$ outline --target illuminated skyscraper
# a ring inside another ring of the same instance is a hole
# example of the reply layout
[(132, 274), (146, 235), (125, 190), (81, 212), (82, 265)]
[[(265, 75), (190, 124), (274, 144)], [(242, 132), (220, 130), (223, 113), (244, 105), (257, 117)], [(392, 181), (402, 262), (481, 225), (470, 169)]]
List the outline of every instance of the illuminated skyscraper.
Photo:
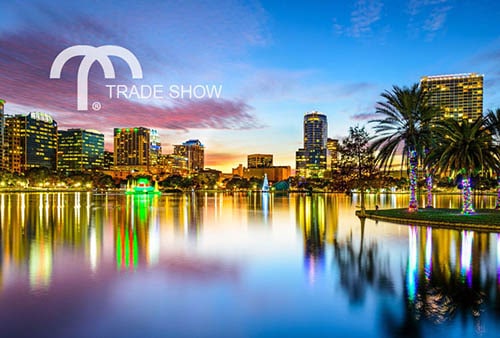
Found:
[(316, 111), (308, 113), (304, 115), (304, 148), (299, 149), (296, 153), (296, 167), (298, 175), (306, 177), (312, 176), (323, 177), (325, 169), (327, 168), (327, 151), (326, 147), (327, 143), (327, 135), (328, 127), (326, 115)]
[(59, 170), (71, 172), (79, 172), (103, 167), (104, 153), (104, 135), (98, 131), (78, 129), (70, 129), (65, 131), (59, 131), (58, 166)]
[(421, 78), (421, 86), (424, 92), (429, 92), (429, 103), (439, 108), (440, 113), (435, 119), (447, 119), (447, 118), (475, 120), (482, 115), (483, 107), (483, 76), (475, 73), (467, 73), (465, 74), (459, 74), (432, 76), (425, 76)]
[(18, 115), (5, 118), (5, 143), (4, 162), (7, 170), (20, 173), (32, 168), (41, 167), (45, 167), (52, 170), (56, 170), (57, 156), (57, 145), (58, 141), (57, 128), (57, 124), (49, 114), (38, 112), (33, 112), (26, 115)]
[(117, 167), (121, 166), (132, 167), (129, 169), (145, 169), (149, 167), (150, 163), (150, 129), (142, 127), (138, 127), (134, 128), (114, 128), (114, 163)]
[(196, 172), (200, 170), (204, 169), (204, 147), (202, 143), (198, 140), (189, 140), (180, 145), (174, 145), (174, 154), (182, 156), (188, 158), (188, 170), (191, 172)]
[(339, 140), (330, 138), (328, 138), (327, 141), (327, 166), (329, 170), (333, 170), (337, 169), (338, 165), (338, 160), (339, 154), (338, 150)]
[(114, 165), (114, 152), (104, 151), (103, 162), (103, 170), (111, 170)]
[(173, 154), (168, 154), (161, 157), (163, 157), (163, 167), (166, 173), (173, 174), (184, 175), (188, 173), (188, 158), (181, 155)]
[(151, 129), (150, 134), (150, 164), (151, 166), (155, 166), (160, 164), (160, 158), (162, 151), (162, 149), (159, 134), (157, 130), (153, 129)]
[(252, 154), (247, 156), (247, 167), (250, 168), (269, 168), (273, 166), (273, 155), (271, 154)]
[(5, 100), (1, 99), (0, 100), (0, 170), (3, 169), (7, 169), (5, 168), (4, 167), (4, 159), (3, 161), (4, 155), (4, 139), (5, 121), (4, 110)]

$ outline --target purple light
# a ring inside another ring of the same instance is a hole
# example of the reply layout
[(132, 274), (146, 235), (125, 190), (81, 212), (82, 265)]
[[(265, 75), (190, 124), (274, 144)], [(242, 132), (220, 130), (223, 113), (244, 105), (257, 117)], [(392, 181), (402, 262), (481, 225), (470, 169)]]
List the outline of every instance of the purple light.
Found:
[(470, 179), (471, 178), (467, 177), (462, 179), (462, 193), (463, 203), (462, 214), (467, 215), (474, 214), (475, 212), (473, 206)]
[(462, 234), (461, 257), (461, 269), (462, 277), (466, 279), (468, 285), (471, 286), (472, 284), (472, 248), (474, 233), (471, 231), (462, 231), (461, 236)]
[(429, 208), (433, 206), (432, 191), (433, 185), (433, 181), (432, 174), (429, 173), (426, 179), (427, 195), (427, 203), (426, 207), (430, 207)]
[(425, 257), (425, 275), (427, 280), (429, 280), (431, 275), (432, 267), (432, 229), (431, 227), (427, 227), (426, 232), (426, 236)]
[(410, 302), (414, 302), (416, 298), (418, 282), (418, 252), (417, 231), (417, 227), (413, 226), (409, 226), (409, 250), (408, 254), (407, 277), (407, 281), (406, 281), (408, 293), (408, 298)]
[(409, 153), (409, 165), (410, 195), (410, 199), (408, 211), (410, 212), (414, 212), (418, 210), (418, 204), (416, 196), (417, 180), (417, 155), (416, 151), (412, 150)]
[(500, 288), (500, 234), (497, 234), (497, 283)]

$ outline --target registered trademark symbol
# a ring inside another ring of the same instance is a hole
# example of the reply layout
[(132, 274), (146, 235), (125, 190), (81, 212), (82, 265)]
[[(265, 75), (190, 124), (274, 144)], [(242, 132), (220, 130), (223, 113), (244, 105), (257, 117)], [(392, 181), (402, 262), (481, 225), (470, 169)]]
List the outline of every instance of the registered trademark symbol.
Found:
[(96, 101), (97, 102), (93, 102), (92, 105), (92, 109), (95, 111), (99, 111), (102, 107), (101, 103)]

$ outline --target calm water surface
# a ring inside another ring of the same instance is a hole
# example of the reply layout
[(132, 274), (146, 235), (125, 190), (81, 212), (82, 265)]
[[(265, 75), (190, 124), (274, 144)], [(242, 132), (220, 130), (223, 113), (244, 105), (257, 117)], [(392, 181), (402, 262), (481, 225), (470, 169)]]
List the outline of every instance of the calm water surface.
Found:
[[(393, 224), (368, 220), (364, 223), (354, 216), (358, 198), (341, 195), (193, 194), (155, 196), (94, 195), (89, 193), (0, 194), (0, 337), (449, 337), (500, 337), (500, 234), (445, 230)], [(383, 195), (368, 197), (369, 206), (402, 207), (408, 202), (405, 196)], [(435, 199), (435, 206), (459, 208), (460, 196), (441, 196)], [(475, 200), (477, 207), (493, 207), (494, 197), (482, 197)]]

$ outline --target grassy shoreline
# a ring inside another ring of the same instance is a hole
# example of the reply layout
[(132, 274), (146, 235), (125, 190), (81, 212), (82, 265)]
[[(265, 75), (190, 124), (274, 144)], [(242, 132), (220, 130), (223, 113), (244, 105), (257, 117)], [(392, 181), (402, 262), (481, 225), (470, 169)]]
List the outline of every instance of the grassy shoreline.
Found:
[[(393, 209), (366, 210), (366, 217), (371, 219), (385, 221), (402, 224), (413, 225), (424, 225), (428, 226), (468, 230), (500, 231), (500, 210), (488, 209), (478, 209), (474, 215), (463, 215), (459, 209), (447, 209), (443, 208), (433, 209), (420, 209), (416, 212), (411, 213), (405, 208)], [(359, 211), (355, 213), (359, 216)]]

